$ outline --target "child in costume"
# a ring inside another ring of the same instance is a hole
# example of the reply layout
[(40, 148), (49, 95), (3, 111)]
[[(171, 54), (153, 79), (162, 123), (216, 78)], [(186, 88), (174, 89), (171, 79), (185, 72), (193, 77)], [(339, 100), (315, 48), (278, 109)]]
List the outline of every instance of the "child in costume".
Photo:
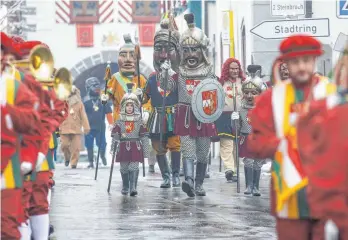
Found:
[(116, 162), (120, 162), (120, 170), (123, 183), (122, 194), (127, 196), (130, 191), (130, 196), (137, 196), (137, 184), (139, 172), (139, 162), (143, 163), (145, 158), (149, 158), (149, 141), (146, 127), (142, 120), (140, 112), (140, 103), (137, 96), (131, 92), (133, 83), (127, 83), (128, 91), (123, 97), (121, 101), (120, 117), (114, 125), (112, 132), (113, 143), (112, 144), (112, 152), (116, 151)]
[(255, 97), (259, 95), (267, 89), (267, 85), (263, 81), (260, 76), (261, 72), (261, 66), (257, 65), (248, 65), (248, 71), (250, 75), (242, 84), (242, 88), (243, 98), (241, 104), (240, 112), (233, 112), (231, 117), (233, 121), (239, 118), (239, 131), (242, 137), (240, 143), (240, 157), (244, 157), (243, 161), (244, 165), (245, 180), (246, 184), (246, 189), (244, 192), (245, 195), (261, 196), (259, 189), (259, 183), (261, 172), (262, 165), (266, 162), (262, 159), (256, 159), (248, 157), (246, 149), (247, 142), (245, 136), (249, 135), (251, 131), (250, 121), (247, 116), (250, 110), (254, 108), (255, 102)]

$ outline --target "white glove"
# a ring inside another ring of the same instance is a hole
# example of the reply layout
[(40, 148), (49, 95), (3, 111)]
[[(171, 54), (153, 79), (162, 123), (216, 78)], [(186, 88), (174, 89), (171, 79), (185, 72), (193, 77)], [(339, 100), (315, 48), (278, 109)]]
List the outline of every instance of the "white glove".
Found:
[(162, 72), (168, 71), (169, 76), (173, 76), (175, 73), (176, 72), (172, 70), (171, 66), (171, 62), (167, 60), (165, 60), (164, 63), (163, 62), (161, 66)]
[(112, 124), (108, 126), (108, 130), (111, 132), (112, 131), (114, 126)]
[(164, 71), (171, 69), (171, 62), (167, 60), (165, 60), (161, 65), (161, 69)]
[(296, 123), (298, 118), (298, 114), (294, 112), (295, 113), (291, 113), (289, 117), (289, 121), (290, 125), (294, 126)]
[(42, 163), (43, 163), (46, 158), (46, 157), (43, 153), (39, 152), (38, 155), (36, 166), (36, 171), (39, 171), (41, 168)]
[(232, 112), (231, 117), (232, 120), (238, 120), (240, 117), (238, 112)]
[(149, 113), (145, 111), (143, 111), (142, 114), (142, 119), (144, 124), (146, 124), (149, 118)]
[(109, 95), (107, 94), (102, 94), (101, 97), (100, 96), (102, 102), (107, 102), (109, 99)]
[(142, 96), (143, 94), (143, 90), (141, 88), (137, 88), (134, 93), (136, 96)]
[(144, 163), (147, 162), (148, 162), (148, 158), (144, 158)]
[(22, 174), (24, 175), (28, 174), (31, 170), (32, 172), (33, 165), (32, 167), (32, 163), (24, 161), (25, 162), (21, 163), (21, 166), (20, 166)]

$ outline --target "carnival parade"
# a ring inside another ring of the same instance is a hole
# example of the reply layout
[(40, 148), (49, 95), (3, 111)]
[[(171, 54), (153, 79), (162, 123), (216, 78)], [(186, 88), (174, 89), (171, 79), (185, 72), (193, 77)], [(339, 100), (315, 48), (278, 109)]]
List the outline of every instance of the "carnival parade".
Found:
[[(32, 1), (4, 1), (0, 7), (6, 8), (8, 25), (1, 32), (1, 240), (90, 239), (257, 239), (302, 240), (348, 240), (348, 130), (348, 18), (335, 25), (339, 36), (333, 49), (322, 34), (324, 27), (318, 24), (315, 32), (274, 32), (268, 38), (266, 29), (258, 31), (268, 20), (248, 30), (253, 36), (254, 51), (248, 48), (251, 35), (245, 35), (245, 28), (235, 29), (248, 10), (243, 4), (247, 2), (252, 10), (267, 5), (274, 17), (282, 11), (291, 11), (275, 28), (283, 28), (283, 21), (297, 26), (316, 24), (316, 19), (307, 16), (310, 11), (316, 12), (316, 1), (300, 3), (268, 1), (258, 5), (257, 1), (229, 1), (235, 6), (227, 11), (224, 1), (127, 1), (47, 1), (44, 6), (57, 7), (55, 24), (61, 28), (76, 25), (77, 51), (69, 45), (73, 39), (57, 30), (55, 37), (12, 30), (13, 16), (36, 6)], [(85, 58), (83, 54), (96, 49), (91, 42), (97, 39), (98, 28), (92, 24), (109, 25), (115, 33), (104, 35), (102, 53)], [(209, 27), (215, 20), (210, 9), (225, 14), (217, 32)], [(124, 20), (109, 19), (111, 15), (103, 17), (108, 5), (119, 7), (118, 16)], [(301, 17), (293, 18), (295, 11), (303, 11), (311, 22), (297, 24)], [(261, 58), (263, 52), (259, 38), (274, 50)], [(347, 1), (337, 1), (337, 10), (348, 11)], [(65, 6), (70, 8), (69, 23), (60, 13)], [(51, 44), (52, 38), (62, 38), (59, 45)], [(132, 13), (128, 16), (121, 9), (132, 9)], [(139, 31), (134, 34), (133, 25), (138, 25)], [(78, 59), (79, 63), (73, 66), (71, 59)], [(195, 4), (200, 5), (201, 18)], [(326, 1), (329, 7), (336, 1)], [(221, 41), (217, 52), (217, 37)], [(151, 11), (158, 11), (158, 19)]]

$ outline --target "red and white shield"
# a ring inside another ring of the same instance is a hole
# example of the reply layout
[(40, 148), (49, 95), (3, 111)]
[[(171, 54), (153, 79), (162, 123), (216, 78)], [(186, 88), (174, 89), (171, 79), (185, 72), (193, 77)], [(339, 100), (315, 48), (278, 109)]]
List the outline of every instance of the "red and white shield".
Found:
[[(157, 82), (158, 91), (161, 95), (163, 98), (164, 94), (164, 90), (160, 87), (160, 82)], [(170, 91), (167, 90), (166, 95), (167, 97), (170, 93)]]
[(202, 92), (203, 108), (204, 113), (208, 114), (206, 115), (211, 115), (215, 113), (217, 109), (218, 102), (217, 101), (217, 90), (208, 90), (210, 91), (206, 91)]
[(192, 95), (193, 92), (195, 88), (201, 81), (202, 80), (186, 80), (186, 88), (189, 94)]

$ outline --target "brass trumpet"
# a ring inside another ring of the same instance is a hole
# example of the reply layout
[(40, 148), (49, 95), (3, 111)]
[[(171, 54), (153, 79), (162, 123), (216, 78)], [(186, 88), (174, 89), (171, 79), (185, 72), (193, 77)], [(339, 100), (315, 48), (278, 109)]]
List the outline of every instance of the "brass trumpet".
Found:
[(55, 73), (54, 65), (54, 61), (53, 56), (50, 50), (46, 46), (40, 45), (33, 48), (30, 53), (29, 58), (24, 60), (14, 61), (10, 63), (13, 67), (22, 68), (28, 68), (35, 78), (41, 83), (46, 86), (52, 86), (59, 100), (66, 100), (69, 96), (72, 90), (72, 84), (71, 75), (68, 69), (64, 68), (60, 68)]

